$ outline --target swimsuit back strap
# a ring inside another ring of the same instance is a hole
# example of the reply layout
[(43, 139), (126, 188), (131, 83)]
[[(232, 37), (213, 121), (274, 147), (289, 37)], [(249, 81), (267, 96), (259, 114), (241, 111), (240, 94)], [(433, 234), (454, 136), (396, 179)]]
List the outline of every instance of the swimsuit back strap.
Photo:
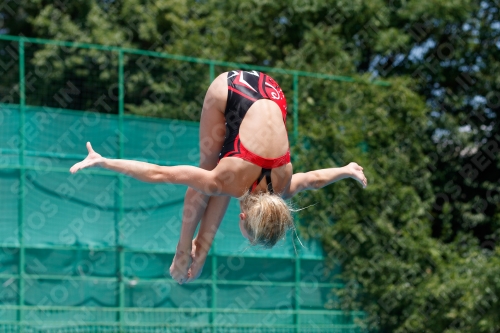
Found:
[(272, 169), (264, 169), (263, 167), (261, 174), (261, 175), (265, 175), (266, 179), (266, 182), (268, 190), (272, 195), (274, 192), (271, 180), (271, 175)]
[(274, 192), (271, 180), (271, 175), (272, 169), (268, 168), (262, 168), (262, 170), (260, 175), (258, 178), (252, 185), (249, 189), (250, 193), (255, 189), (262, 180), (265, 177), (268, 190), (271, 194), (274, 194)]

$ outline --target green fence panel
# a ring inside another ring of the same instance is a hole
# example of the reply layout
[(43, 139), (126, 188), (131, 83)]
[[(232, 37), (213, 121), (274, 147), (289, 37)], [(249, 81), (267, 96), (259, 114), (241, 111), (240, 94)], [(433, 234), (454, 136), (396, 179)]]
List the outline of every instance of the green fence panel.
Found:
[[(266, 71), (278, 81), (288, 97), (288, 128), (292, 142), (297, 139), (298, 126), (308, 120), (299, 118), (300, 108), (325, 108), (353, 78), (224, 62), (114, 47), (0, 35), (0, 201), (0, 332), (326, 332), (362, 332), (356, 321), (364, 315), (358, 311), (343, 312), (333, 290), (344, 287), (337, 277), (341, 267), (326, 267), (320, 243), (313, 240), (304, 241), (302, 246), (292, 231), (271, 251), (249, 245), (241, 235), (238, 224), (239, 202), (232, 200), (199, 279), (190, 284), (180, 286), (170, 278), (169, 271), (180, 231), (185, 187), (165, 184), (148, 184), (101, 169), (90, 169), (71, 175), (68, 168), (86, 156), (85, 142), (90, 141), (96, 151), (107, 157), (135, 159), (163, 165), (198, 165), (198, 121), (207, 87), (218, 73), (240, 68)], [(322, 90), (326, 85), (333, 94), (326, 96)], [(340, 122), (330, 125), (342, 131)], [(348, 111), (342, 121), (350, 121)]]

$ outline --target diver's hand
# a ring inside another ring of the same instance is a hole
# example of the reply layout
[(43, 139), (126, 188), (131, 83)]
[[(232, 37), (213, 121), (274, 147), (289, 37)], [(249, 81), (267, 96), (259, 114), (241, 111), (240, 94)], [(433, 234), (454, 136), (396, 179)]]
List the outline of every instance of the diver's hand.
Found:
[(75, 164), (70, 168), (70, 172), (74, 174), (75, 173), (79, 170), (82, 169), (101, 165), (104, 162), (105, 158), (104, 158), (93, 150), (91, 145), (88, 141), (86, 145), (88, 152), (88, 156), (82, 161)]
[(356, 163), (352, 162), (346, 166), (346, 170), (350, 177), (358, 181), (363, 187), (364, 188), (366, 188), (367, 184), (367, 179), (364, 174), (363, 172), (363, 168)]

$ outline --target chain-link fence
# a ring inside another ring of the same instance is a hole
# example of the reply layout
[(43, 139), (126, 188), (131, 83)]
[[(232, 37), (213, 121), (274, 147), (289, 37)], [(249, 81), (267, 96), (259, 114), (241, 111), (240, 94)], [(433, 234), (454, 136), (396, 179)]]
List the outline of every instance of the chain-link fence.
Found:
[(191, 284), (180, 286), (170, 278), (168, 272), (180, 231), (184, 186), (145, 184), (123, 176), (97, 169), (86, 170), (75, 175), (68, 173), (69, 166), (85, 157), (84, 142), (91, 141), (95, 149), (108, 157), (136, 159), (166, 165), (186, 164), (195, 165), (198, 160), (198, 121), (206, 89), (217, 73), (237, 68), (266, 71), (275, 78), (288, 96), (290, 119), (288, 126), (293, 140), (297, 138), (299, 105), (302, 101), (298, 85), (306, 78), (328, 82), (355, 81), (350, 78), (229, 63), (114, 47), (4, 36), (0, 36), (0, 212), (0, 332), (333, 332), (360, 332), (355, 320), (363, 313), (341, 311), (333, 290), (343, 285), (334, 279), (340, 268), (326, 266), (319, 243), (311, 241), (296, 253), (292, 235), (271, 251), (249, 248), (240, 234), (237, 223), (238, 205), (232, 201), (215, 241), (201, 277)]

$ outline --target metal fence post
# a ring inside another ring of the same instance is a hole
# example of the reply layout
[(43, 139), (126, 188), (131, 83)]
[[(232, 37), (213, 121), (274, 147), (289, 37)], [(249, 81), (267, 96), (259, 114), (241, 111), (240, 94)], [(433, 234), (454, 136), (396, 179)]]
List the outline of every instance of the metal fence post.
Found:
[[(299, 333), (301, 332), (300, 327), (300, 302), (301, 274), (300, 269), (301, 265), (300, 256), (296, 249), (295, 264), (295, 300), (294, 304), (295, 314), (295, 331)], [(295, 242), (295, 238), (293, 241)]]
[(209, 70), (210, 84), (212, 83), (215, 78), (215, 71), (214, 64), (212, 61), (209, 65)]
[[(212, 295), (211, 302), (211, 313), (210, 320), (212, 332), (216, 332), (216, 325), (215, 318), (216, 320), (217, 298), (217, 265), (216, 242), (214, 238), (211, 250), (212, 250), (211, 262), (212, 266), (211, 277), (211, 291)], [(214, 64), (212, 61), (209, 65), (209, 73), (210, 85), (215, 78), (215, 71)]]
[[(212, 269), (211, 290), (212, 294), (211, 303), (211, 314), (210, 321), (212, 328), (212, 332), (216, 332), (216, 325), (217, 303), (217, 256), (215, 252), (215, 245), (214, 243), (212, 246), (212, 255), (211, 259)], [(215, 239), (214, 242), (215, 243)]]
[(23, 332), (24, 317), (25, 283), (25, 259), (24, 236), (24, 226), (25, 194), (25, 150), (26, 146), (25, 137), (25, 125), (26, 119), (25, 108), (26, 104), (25, 87), (25, 48), (24, 40), (20, 39), (18, 44), (19, 62), (19, 89), (20, 101), (19, 110), (20, 114), (19, 129), (20, 141), (19, 152), (20, 178), (18, 210), (18, 237), (20, 251), (19, 256), (19, 312), (18, 316), (19, 328), (19, 332)]
[(294, 116), (293, 123), (293, 137), (294, 143), (295, 145), (298, 139), (298, 119), (299, 97), (299, 84), (298, 75), (296, 72), (293, 76), (293, 118)]
[[(301, 281), (300, 270), (301, 265), (300, 256), (296, 250), (295, 257), (295, 321), (295, 331), (298, 333), (300, 332), (300, 285)], [(296, 145), (298, 141), (298, 137), (299, 133), (298, 128), (298, 123), (299, 93), (299, 78), (297, 73), (294, 73), (293, 78), (293, 144)], [(295, 242), (295, 238), (291, 241)]]
[[(118, 280), (119, 286), (119, 307), (120, 331), (123, 331), (123, 327), (125, 324), (124, 312), (125, 304), (125, 283), (124, 278), (125, 255), (121, 237), (120, 224), (124, 217), (124, 207), (123, 174), (118, 174), (118, 213), (115, 230), (116, 234), (116, 242), (118, 254), (119, 276)], [(123, 50), (119, 50), (118, 55), (118, 132), (119, 148), (118, 155), (120, 159), (124, 158), (124, 55)]]

